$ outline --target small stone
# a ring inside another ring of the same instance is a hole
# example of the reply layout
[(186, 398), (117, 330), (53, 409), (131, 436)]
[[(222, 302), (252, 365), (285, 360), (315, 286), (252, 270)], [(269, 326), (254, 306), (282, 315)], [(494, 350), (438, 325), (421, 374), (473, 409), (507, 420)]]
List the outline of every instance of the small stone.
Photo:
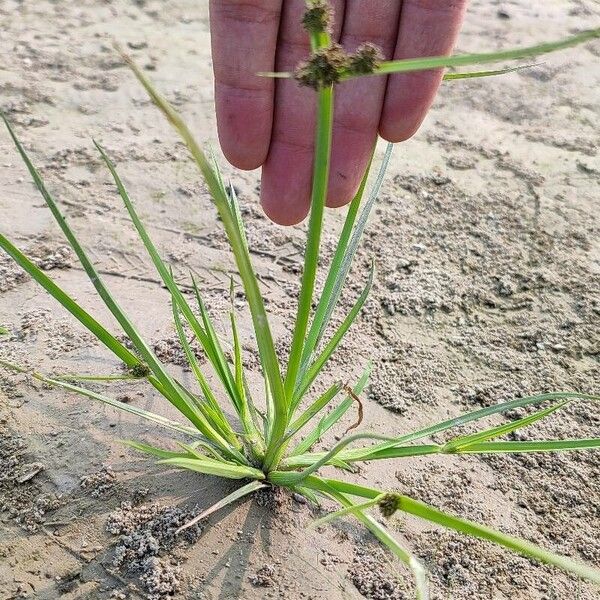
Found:
[(22, 473), (17, 479), (17, 483), (22, 484), (34, 478), (34, 477), (45, 469), (45, 466), (41, 463), (31, 463), (25, 465), (21, 468)]
[(141, 41), (131, 41), (127, 43), (127, 46), (131, 49), (136, 50), (140, 50), (146, 48), (147, 48), (147, 42), (143, 41), (139, 40)]

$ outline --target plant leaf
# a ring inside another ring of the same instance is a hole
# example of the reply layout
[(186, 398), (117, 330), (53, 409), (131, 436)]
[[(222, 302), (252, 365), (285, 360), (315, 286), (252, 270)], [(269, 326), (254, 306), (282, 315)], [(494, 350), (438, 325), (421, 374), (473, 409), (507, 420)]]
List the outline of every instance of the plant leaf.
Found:
[(474, 443), (460, 449), (459, 453), (473, 453), (512, 452), (516, 453), (535, 452), (561, 451), (572, 450), (583, 450), (600, 448), (600, 438), (593, 438), (591, 439), (579, 439), (557, 440), (535, 441), (507, 441)]
[(335, 487), (325, 485), (329, 488), (326, 493), (344, 507), (350, 509), (354, 508), (353, 514), (357, 518), (369, 529), (374, 536), (398, 558), (403, 563), (412, 571), (415, 580), (417, 600), (429, 600), (429, 595), (427, 571), (420, 562), (409, 552), (391, 535), (387, 529), (373, 518), (357, 508), (346, 496), (335, 489)]
[(302, 380), (316, 347), (329, 319), (326, 313), (336, 280), (341, 276), (341, 266), (348, 247), (349, 241), (364, 194), (371, 169), (375, 148), (375, 144), (368, 164), (356, 194), (351, 202), (345, 219), (343, 228), (336, 246), (336, 250), (332, 259), (328, 272), (305, 343), (302, 355), (301, 364), (297, 379)]
[[(345, 399), (328, 415), (324, 416), (320, 421), (317, 427), (291, 452), (291, 456), (301, 455), (308, 451), (324, 434), (340, 420), (354, 403), (354, 399), (348, 394)], [(369, 362), (362, 375), (353, 390), (355, 394), (359, 396), (363, 391), (367, 384), (372, 370), (372, 363)]]
[(246, 244), (240, 232), (236, 217), (232, 212), (229, 199), (223, 191), (218, 179), (206, 158), (204, 153), (179, 115), (169, 103), (158, 93), (145, 75), (129, 57), (122, 53), (121, 55), (145, 89), (154, 103), (163, 113), (184, 141), (201, 172), (211, 194), (224, 226), (243, 283), (246, 296), (252, 317), (264, 374), (269, 383), (272, 396), (274, 413), (271, 425), (268, 429), (272, 438), (270, 444), (272, 451), (277, 449), (277, 445), (284, 435), (287, 424), (288, 406), (278, 359), (263, 299)]
[(371, 453), (377, 450), (381, 450), (425, 438), (450, 429), (497, 414), (522, 407), (539, 405), (545, 402), (555, 400), (578, 399), (600, 401), (600, 396), (571, 392), (554, 392), (521, 398), (473, 411), (402, 436), (396, 437), (395, 441), (377, 445), (367, 449), (352, 450), (353, 456), (363, 454), (367, 450)]
[(140, 364), (140, 360), (70, 296), (64, 291), (5, 237), (0, 233), (0, 247), (25, 271), (102, 343), (130, 368)]
[(333, 400), (342, 389), (343, 385), (341, 382), (336, 382), (323, 394), (308, 407), (289, 427), (286, 439), (293, 437), (301, 429), (315, 416)]
[(195, 295), (203, 323), (206, 336), (206, 344), (207, 354), (210, 350), (211, 361), (218, 372), (222, 373), (222, 380), (235, 407), (237, 412), (241, 415), (243, 410), (242, 401), (239, 395), (235, 380), (224, 352), (211, 320), (210, 316), (203, 301), (195, 279), (192, 274), (192, 282)]
[[(155, 375), (156, 380), (150, 379), (153, 384), (157, 381), (161, 392), (172, 404), (208, 437), (213, 438), (210, 428), (179, 391), (162, 365), (104, 284), (100, 276), (63, 216), (54, 200), (46, 188), (40, 176), (28, 157), (6, 119), (4, 119), (10, 133), (37, 187), (76, 255), (97, 292), (131, 341), (140, 355)], [(73, 309), (78, 309), (61, 290), (47, 279), (42, 278), (34, 269), (28, 268), (31, 274), (36, 273), (39, 282), (44, 282), (44, 287), (51, 293), (57, 294), (64, 306), (68, 305)], [(102, 334), (97, 328), (81, 311), (77, 311), (80, 317)], [(23, 265), (27, 266), (22, 255), (18, 257)], [(135, 366), (141, 362), (136, 358)]]
[(173, 299), (172, 308), (177, 334), (191, 369), (194, 374), (199, 385), (204, 398), (210, 410), (211, 418), (212, 423), (217, 427), (225, 438), (232, 444), (238, 446), (238, 441), (232, 428), (225, 416), (201, 370), (195, 355), (184, 333), (179, 310)]
[(172, 458), (189, 458), (190, 454), (188, 452), (184, 453), (165, 450), (151, 445), (136, 441), (130, 440), (122, 440), (123, 444), (141, 452), (163, 459)]
[[(442, 446), (433, 444), (429, 445), (397, 446), (380, 450), (373, 450), (370, 454), (368, 448), (362, 449), (362, 454), (357, 456), (353, 451), (341, 452), (337, 458), (349, 464), (366, 461), (399, 458), (403, 458), (442, 453)], [(327, 453), (322, 452), (297, 455), (292, 455), (285, 459), (282, 464), (289, 469), (293, 469), (301, 467), (307, 467), (318, 461), (322, 460)], [(334, 464), (328, 462), (325, 464)]]
[(287, 482), (282, 485), (297, 485), (304, 481), (308, 476), (314, 473), (323, 466), (327, 464), (332, 464), (332, 459), (339, 460), (338, 456), (344, 448), (356, 441), (365, 439), (382, 440), (389, 440), (389, 437), (380, 434), (369, 432), (357, 433), (346, 437), (340, 441), (330, 450), (326, 453), (323, 453), (301, 472), (287, 472), (287, 476), (283, 479)]
[(545, 563), (553, 565), (596, 583), (600, 583), (600, 570), (579, 563), (567, 557), (549, 552), (528, 541), (505, 534), (483, 525), (445, 513), (424, 503), (402, 495), (400, 506), (400, 510), (449, 529), (481, 539), (487, 540), (516, 552), (533, 558)]
[(309, 332), (303, 354), (301, 368), (299, 374), (300, 382), (303, 379), (313, 354), (324, 335), (345, 283), (373, 207), (378, 197), (391, 157), (393, 149), (393, 144), (388, 144), (374, 184), (370, 192), (366, 203), (361, 213), (355, 228), (354, 223), (366, 184), (369, 172), (369, 167), (363, 178), (359, 190), (352, 203), (335, 253), (328, 274)]
[(600, 36), (600, 27), (574, 35), (552, 42), (548, 42), (526, 47), (487, 53), (457, 55), (453, 56), (444, 56), (388, 61), (383, 62), (375, 71), (374, 75), (382, 75), (403, 72), (419, 71), (445, 67), (454, 67), (490, 63), (508, 60), (514, 60), (537, 56), (576, 46), (591, 40)]
[(373, 283), (374, 273), (374, 265), (372, 265), (366, 285), (350, 312), (328, 342), (323, 350), (310, 366), (294, 398), (291, 409), (295, 411), (303, 396), (308, 390), (327, 362), (333, 354), (362, 309), (368, 297)]
[(466, 447), (472, 444), (485, 441), (508, 434), (522, 428), (529, 426), (562, 408), (569, 403), (569, 399), (553, 405), (547, 408), (520, 419), (489, 429), (476, 433), (455, 438), (446, 443), (442, 448), (442, 452), (449, 453), (455, 451), (461, 451)]
[(503, 75), (510, 73), (537, 66), (533, 64), (528, 65), (523, 65), (514, 67), (510, 67), (496, 70), (479, 71), (471, 72), (461, 72), (463, 73), (455, 72), (445, 73), (443, 79), (444, 81), (474, 78), (479, 78)]
[(23, 368), (0, 359), (0, 365), (12, 370), (29, 376), (48, 385), (56, 386), (101, 402), (105, 404), (153, 422), (161, 426), (190, 436), (199, 437), (200, 435), (196, 428), (190, 427), (171, 420), (146, 410), (138, 408), (132, 405), (118, 401), (88, 389), (63, 381), (54, 379), (34, 371), (29, 371)]
[(259, 481), (253, 481), (238, 489), (210, 507), (181, 527), (175, 532), (176, 535), (189, 528), (214, 513), (244, 497), (261, 489), (268, 487), (266, 484)]
[(170, 271), (162, 259), (137, 213), (126, 189), (114, 165), (102, 147), (94, 141), (96, 146), (109, 170), (114, 180), (120, 195), (135, 227), (157, 271), (201, 344), (228, 392), (231, 392), (232, 379), (231, 372), (227, 373), (227, 365), (223, 365), (214, 354), (214, 348), (210, 338), (197, 319), (173, 278)]
[[(19, 153), (28, 169), (37, 188), (76, 255), (89, 278), (101, 298), (109, 310), (113, 314), (140, 354), (143, 354), (143, 348), (138, 347), (139, 335), (129, 336), (134, 328), (108, 289), (103, 283), (97, 271), (71, 229), (52, 196), (48, 191), (40, 175), (28, 156), (7, 119), (2, 113), (2, 117)], [(27, 272), (67, 308), (64, 303), (67, 299), (65, 294), (56, 296), (59, 289), (52, 289), (48, 286), (49, 280), (34, 275), (28, 264)], [(129, 352), (126, 354), (119, 349), (120, 354), (127, 358), (126, 364), (134, 366), (140, 363), (139, 359)], [(96, 335), (100, 333), (97, 328), (89, 330)], [(20, 260), (19, 264), (24, 261), (21, 255)], [(16, 261), (18, 258), (11, 254)]]
[(357, 513), (362, 511), (367, 510), (377, 504), (381, 496), (359, 504), (353, 504), (339, 510), (330, 513), (312, 522), (310, 527), (317, 527), (322, 526), (332, 521), (349, 515), (353, 515), (358, 517)]
[[(596, 583), (600, 583), (600, 570), (579, 563), (567, 557), (549, 552), (526, 540), (504, 534), (486, 526), (450, 515), (417, 500), (401, 495), (400, 510), (426, 520), (467, 535), (490, 541), (499, 545), (549, 564), (556, 566)], [(309, 476), (303, 483), (304, 486), (330, 494), (332, 489), (341, 494), (346, 494), (374, 499), (382, 492), (375, 489), (346, 482), (313, 476)]]
[(186, 469), (210, 475), (233, 479), (244, 479), (248, 478), (258, 480), (264, 480), (265, 476), (263, 472), (257, 469), (247, 466), (229, 463), (207, 458), (203, 459), (195, 458), (167, 458), (169, 459), (160, 460), (158, 464), (163, 464), (183, 469)]

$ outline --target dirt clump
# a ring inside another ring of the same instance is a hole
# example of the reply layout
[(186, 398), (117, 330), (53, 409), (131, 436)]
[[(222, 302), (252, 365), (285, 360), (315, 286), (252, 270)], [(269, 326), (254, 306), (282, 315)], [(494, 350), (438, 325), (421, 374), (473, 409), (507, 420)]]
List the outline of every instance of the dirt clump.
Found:
[(159, 600), (176, 594), (181, 588), (181, 568), (177, 558), (171, 554), (175, 548), (191, 544), (197, 540), (202, 532), (202, 524), (197, 524), (176, 536), (177, 530), (191, 520), (195, 516), (195, 511), (187, 511), (176, 507), (162, 506), (157, 503), (135, 506), (132, 501), (121, 502), (121, 507), (110, 515), (106, 525), (107, 532), (119, 536), (113, 558), (113, 565), (128, 574), (138, 576), (148, 595), (149, 600)]
[(103, 466), (100, 470), (92, 474), (81, 477), (80, 482), (80, 487), (84, 490), (88, 491), (92, 498), (106, 498), (113, 494), (117, 477), (110, 466)]
[(59, 507), (60, 501), (53, 493), (43, 493), (39, 480), (43, 475), (45, 467), (42, 463), (30, 460), (27, 446), (22, 437), (13, 433), (6, 425), (0, 423), (0, 514), (4, 513), (8, 518), (31, 532), (37, 531), (44, 522), (46, 515)]
[(349, 577), (353, 584), (362, 596), (370, 600), (406, 600), (410, 599), (409, 589), (403, 579), (392, 573), (391, 569), (385, 567), (387, 560), (385, 554), (381, 549), (372, 547), (358, 547), (354, 559), (348, 570)]

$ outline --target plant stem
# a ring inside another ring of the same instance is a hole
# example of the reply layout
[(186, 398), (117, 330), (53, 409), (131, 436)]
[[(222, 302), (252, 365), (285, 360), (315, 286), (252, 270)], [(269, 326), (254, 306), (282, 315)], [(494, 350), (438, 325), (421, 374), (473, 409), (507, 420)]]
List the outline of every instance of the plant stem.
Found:
[(297, 314), (285, 383), (286, 394), (288, 398), (292, 398), (300, 364), (310, 315), (317, 269), (322, 227), (322, 222), (327, 192), (332, 134), (333, 112), (333, 86), (320, 89), (318, 97), (318, 115), (311, 209), (302, 283)]

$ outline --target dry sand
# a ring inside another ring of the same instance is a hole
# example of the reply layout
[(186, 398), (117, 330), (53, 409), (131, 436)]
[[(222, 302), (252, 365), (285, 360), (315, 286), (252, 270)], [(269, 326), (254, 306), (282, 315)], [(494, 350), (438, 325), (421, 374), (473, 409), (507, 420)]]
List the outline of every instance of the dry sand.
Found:
[[(599, 178), (600, 42), (547, 58), (531, 69), (501, 78), (446, 84), (421, 133), (397, 149), (347, 295), (348, 305), (364, 280), (369, 258), (376, 256), (377, 280), (369, 305), (326, 377), (342, 372), (358, 375), (369, 358), (376, 362), (362, 426), (396, 434), (464, 411), (529, 393), (550, 390), (599, 391), (600, 321)], [(316, 512), (298, 498), (263, 495), (227, 511), (179, 540), (172, 533), (195, 509), (208, 506), (235, 486), (187, 473), (167, 472), (117, 443), (120, 438), (139, 438), (168, 445), (169, 441), (148, 425), (79, 398), (0, 372), (0, 598), (161, 598), (412, 599), (411, 576), (391, 561), (370, 536), (350, 521), (316, 531), (307, 527)], [(216, 147), (206, 3), (187, 0), (4, 1), (0, 3), (0, 107), (8, 114), (110, 285), (162, 358), (180, 370), (181, 353), (174, 341), (166, 295), (133, 232), (90, 139), (98, 138), (112, 155), (157, 243), (182, 276), (190, 266), (200, 275), (210, 308), (225, 331), (228, 279), (233, 265), (208, 197), (182, 147), (111, 50), (110, 38), (120, 38), (202, 137)], [(558, 456), (440, 457), (368, 466), (355, 480), (402, 490), (442, 508), (489, 524), (600, 567), (600, 475), (597, 455), (584, 452)], [(396, 521), (397, 533), (430, 568), (435, 600), (553, 600), (598, 598), (591, 585), (490, 546), (409, 519)], [(0, 324), (10, 331), (0, 341), (0, 354), (45, 371), (108, 373), (117, 370), (116, 362), (5, 257), (0, 255)], [(5, 132), (0, 134), (0, 227), (78, 299), (111, 323), (34, 189)], [(459, 50), (485, 50), (555, 38), (600, 23), (600, 8), (594, 0), (484, 2), (472, 2)], [(257, 200), (258, 175), (225, 169), (241, 196), (253, 251), (281, 348), (286, 348), (298, 280), (303, 229), (278, 229), (263, 218)], [(599, 435), (598, 408), (579, 402), (520, 438)], [(133, 404), (171, 414), (143, 385), (115, 385), (112, 394)], [(256, 390), (260, 384), (246, 314), (241, 325)], [(342, 216), (332, 212), (324, 247), (332, 249)]]

